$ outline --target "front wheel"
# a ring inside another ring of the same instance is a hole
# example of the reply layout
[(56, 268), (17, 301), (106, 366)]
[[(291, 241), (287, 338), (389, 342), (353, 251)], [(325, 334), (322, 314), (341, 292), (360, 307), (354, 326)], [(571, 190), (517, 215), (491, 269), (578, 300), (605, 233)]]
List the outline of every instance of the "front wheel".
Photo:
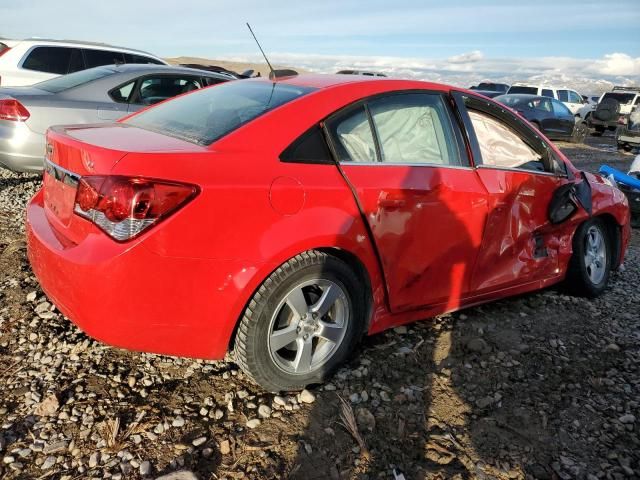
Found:
[(565, 284), (567, 290), (574, 295), (592, 298), (601, 294), (606, 288), (610, 275), (612, 260), (612, 242), (604, 223), (599, 219), (595, 218), (585, 222), (578, 227), (573, 240), (573, 253), (568, 268)]
[(269, 276), (254, 295), (246, 309), (237, 331), (234, 350), (235, 359), (248, 376), (265, 389), (273, 392), (299, 390), (310, 384), (324, 382), (348, 356), (364, 331), (365, 319), (365, 300), (361, 284), (351, 268), (342, 260), (322, 252), (307, 251), (289, 260)]

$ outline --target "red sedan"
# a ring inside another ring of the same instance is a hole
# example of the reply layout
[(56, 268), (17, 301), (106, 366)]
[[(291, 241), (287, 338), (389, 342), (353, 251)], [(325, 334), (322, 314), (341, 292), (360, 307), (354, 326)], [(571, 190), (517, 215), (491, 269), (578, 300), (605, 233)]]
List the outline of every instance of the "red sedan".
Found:
[(605, 289), (611, 271), (621, 264), (629, 239), (629, 212), (625, 196), (601, 177), (578, 171), (559, 150), (523, 119), (499, 104), (471, 92), (431, 83), (350, 76), (299, 76), (271, 82), (265, 79), (231, 82), (179, 97), (113, 124), (57, 127), (49, 130), (43, 186), (27, 207), (28, 256), (43, 289), (60, 310), (89, 335), (121, 348), (219, 360), (230, 350), (248, 375), (269, 391), (291, 390), (322, 381), (348, 356), (362, 335), (561, 282), (577, 295), (596, 296)]

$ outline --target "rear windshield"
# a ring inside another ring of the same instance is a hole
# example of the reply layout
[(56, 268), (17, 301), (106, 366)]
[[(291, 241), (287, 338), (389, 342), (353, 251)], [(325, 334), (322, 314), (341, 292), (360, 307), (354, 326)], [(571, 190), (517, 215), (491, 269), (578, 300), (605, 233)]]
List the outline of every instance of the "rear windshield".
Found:
[(635, 93), (617, 93), (609, 92), (604, 95), (603, 100), (610, 98), (617, 100), (620, 104), (625, 105), (630, 105), (633, 101), (636, 95)]
[(529, 94), (536, 95), (538, 90), (536, 87), (518, 86), (513, 86), (509, 89), (508, 93), (511, 94)]
[(125, 123), (171, 136), (202, 145), (207, 145), (263, 114), (314, 90), (313, 88), (254, 81), (239, 80), (200, 90), (156, 106), (130, 118)]
[(47, 91), (52, 93), (56, 93), (85, 84), (107, 76), (117, 72), (113, 68), (105, 67), (97, 67), (73, 73), (41, 82), (35, 85), (36, 88)]

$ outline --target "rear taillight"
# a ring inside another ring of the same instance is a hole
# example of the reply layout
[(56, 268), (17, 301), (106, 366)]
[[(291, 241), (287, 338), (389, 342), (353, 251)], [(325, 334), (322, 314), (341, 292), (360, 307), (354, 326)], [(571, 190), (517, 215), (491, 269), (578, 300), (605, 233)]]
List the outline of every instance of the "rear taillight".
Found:
[(18, 101), (12, 98), (6, 99), (0, 99), (0, 120), (19, 121), (26, 121), (30, 116), (30, 114), (26, 108)]
[(75, 197), (74, 213), (90, 220), (116, 240), (123, 241), (131, 239), (170, 215), (183, 206), (198, 194), (197, 186), (158, 180), (134, 177), (112, 176), (87, 176), (80, 179)]

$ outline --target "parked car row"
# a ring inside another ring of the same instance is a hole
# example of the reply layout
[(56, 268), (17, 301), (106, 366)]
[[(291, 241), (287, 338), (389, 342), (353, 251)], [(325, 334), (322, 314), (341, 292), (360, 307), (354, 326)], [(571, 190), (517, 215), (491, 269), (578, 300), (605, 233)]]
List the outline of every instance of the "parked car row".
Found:
[(167, 65), (165, 61), (147, 52), (98, 43), (41, 39), (12, 40), (0, 39), (0, 86), (19, 86), (30, 85), (63, 75), (103, 65), (136, 63), (134, 64), (144, 64)]

